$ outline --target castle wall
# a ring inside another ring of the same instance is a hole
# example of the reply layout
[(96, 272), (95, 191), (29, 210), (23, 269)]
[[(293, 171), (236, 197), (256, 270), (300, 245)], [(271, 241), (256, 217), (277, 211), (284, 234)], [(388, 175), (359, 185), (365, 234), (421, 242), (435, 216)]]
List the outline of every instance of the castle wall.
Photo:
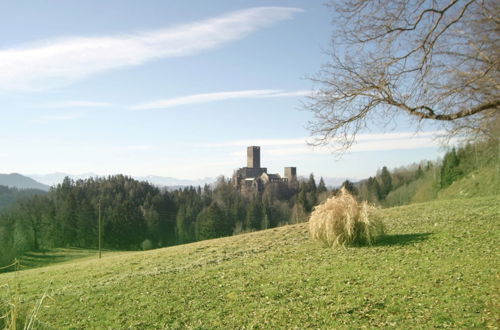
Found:
[(237, 175), (240, 176), (242, 178), (255, 178), (259, 177), (262, 173), (267, 173), (267, 168), (254, 168), (244, 167), (239, 169), (238, 168)]

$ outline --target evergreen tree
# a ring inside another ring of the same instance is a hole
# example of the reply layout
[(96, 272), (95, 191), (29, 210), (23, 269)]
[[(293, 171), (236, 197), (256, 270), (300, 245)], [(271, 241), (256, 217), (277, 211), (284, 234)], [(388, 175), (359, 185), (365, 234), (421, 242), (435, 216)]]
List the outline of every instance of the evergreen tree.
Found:
[(93, 206), (91, 204), (87, 199), (83, 199), (80, 204), (79, 209), (76, 216), (77, 218), (77, 245), (80, 247), (93, 247), (97, 246), (98, 240), (97, 233), (98, 217)]
[(300, 205), (303, 210), (309, 210), (311, 206), (310, 205), (306, 195), (306, 191), (303, 189), (299, 189), (299, 192), (296, 203), (298, 205)]
[(455, 148), (454, 147), (451, 151), (446, 153), (443, 160), (443, 164), (441, 170), (441, 187), (446, 187), (450, 185), (461, 176), (462, 173), (459, 167), (460, 159), (457, 155)]
[(260, 203), (257, 199), (258, 198), (253, 198), (249, 204), (247, 208), (247, 211), (245, 221), (245, 229), (250, 230), (256, 230), (260, 229), (260, 225), (263, 217), (261, 204)]
[(214, 201), (210, 206), (206, 208), (197, 216), (196, 225), (196, 236), (197, 240), (201, 240), (219, 237), (229, 235), (232, 230), (228, 228), (227, 223), (224, 212), (220, 208)]
[(317, 190), (318, 194), (321, 193), (326, 192), (327, 190), (326, 186), (324, 182), (323, 177), (322, 178), (321, 176), (320, 181), (318, 185), (318, 189)]
[(348, 192), (355, 196), (356, 194), (357, 196), (357, 190), (353, 183), (349, 180), (345, 180), (342, 184), (341, 187), (345, 188)]
[(313, 173), (311, 173), (309, 177), (309, 179), (307, 183), (307, 192), (313, 192), (315, 194), (317, 190), (317, 188), (314, 177)]
[(380, 186), (377, 180), (373, 177), (369, 177), (368, 181), (367, 182), (369, 194), (369, 198), (368, 200), (372, 202), (377, 202), (381, 193), (380, 190)]
[(386, 166), (385, 165), (382, 169), (379, 180), (380, 180), (380, 192), (379, 199), (381, 200), (385, 198), (389, 193), (392, 189), (392, 180), (391, 175)]
[(415, 178), (418, 179), (422, 178), (424, 176), (424, 172), (421, 165), (419, 165), (417, 171), (415, 175)]
[(189, 228), (189, 224), (187, 223), (186, 216), (186, 206), (184, 205), (180, 205), (176, 217), (176, 225), (177, 239), (179, 243), (185, 243), (190, 241)]

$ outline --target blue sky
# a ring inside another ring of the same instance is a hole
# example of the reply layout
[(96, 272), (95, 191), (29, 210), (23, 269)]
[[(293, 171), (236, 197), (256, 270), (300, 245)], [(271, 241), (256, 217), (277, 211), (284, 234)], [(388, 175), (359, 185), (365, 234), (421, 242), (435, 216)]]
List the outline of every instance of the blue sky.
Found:
[(310, 134), (304, 127), (313, 116), (299, 107), (313, 85), (306, 77), (315, 73), (328, 58), (323, 51), (328, 49), (331, 29), (331, 14), (321, 1), (123, 1), (16, 0), (0, 1), (0, 173), (20, 172), (24, 174), (62, 172), (74, 174), (92, 172), (102, 175), (120, 173), (137, 176), (156, 175), (190, 179), (231, 174), (234, 169), (246, 165), (246, 145), (261, 145), (262, 164), (272, 172), (281, 173), (284, 166), (297, 166), (300, 176), (313, 172), (318, 176), (362, 178), (373, 174), (383, 165), (394, 167), (425, 159), (434, 159), (442, 153), (427, 127), (419, 134), (402, 118), (392, 127), (381, 130), (374, 125), (362, 135), (352, 151), (340, 160), (327, 149), (312, 149), (304, 143)]

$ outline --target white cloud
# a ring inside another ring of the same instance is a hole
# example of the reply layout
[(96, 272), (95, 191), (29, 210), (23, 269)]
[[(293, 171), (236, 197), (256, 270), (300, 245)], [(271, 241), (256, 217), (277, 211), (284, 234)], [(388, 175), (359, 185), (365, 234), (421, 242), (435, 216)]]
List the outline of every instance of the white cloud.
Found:
[(59, 102), (50, 103), (45, 105), (44, 106), (44, 107), (51, 108), (91, 108), (108, 107), (113, 105), (110, 103), (105, 102), (85, 101), (61, 101)]
[(267, 89), (261, 90), (246, 90), (238, 91), (220, 92), (196, 94), (156, 101), (132, 106), (131, 109), (136, 110), (162, 109), (184, 105), (205, 103), (235, 99), (263, 98), (272, 97), (290, 97), (307, 95), (308, 91), (304, 91), (284, 92), (283, 90)]
[(431, 137), (416, 137), (414, 138), (401, 138), (389, 139), (378, 141), (362, 141), (353, 145), (351, 152), (378, 151), (401, 150), (415, 149), (437, 147), (440, 145)]
[(203, 144), (202, 147), (244, 147), (253, 145), (260, 146), (274, 146), (297, 145), (306, 145), (306, 138), (293, 138), (289, 139), (263, 139), (241, 140), (230, 141), (224, 142)]
[(400, 132), (388, 133), (366, 134), (358, 134), (356, 137), (357, 141), (374, 140), (401, 139), (415, 138), (428, 137), (439, 137), (447, 132), (441, 130), (439, 131), (428, 131)]
[(267, 97), (290, 97), (303, 96), (307, 96), (311, 95), (312, 92), (308, 90), (297, 90), (299, 91), (287, 92), (280, 92), (264, 96)]
[[(435, 140), (444, 132), (442, 131), (428, 131), (424, 132), (404, 132), (371, 134), (359, 134), (357, 141), (350, 150), (350, 152), (384, 151), (395, 150), (404, 150), (426, 148), (434, 148), (439, 147), (439, 142)], [(314, 147), (308, 146), (306, 141), (310, 138), (302, 137), (304, 138), (276, 139), (265, 139), (237, 140), (224, 142), (200, 144), (202, 147), (215, 148), (236, 148), (241, 149), (232, 153), (232, 155), (239, 155), (243, 152), (242, 148), (252, 145), (264, 146), (268, 147), (263, 152), (270, 155), (279, 156), (305, 154), (315, 155), (324, 154), (332, 154), (333, 149), (326, 146), (320, 146)]]
[[(402, 150), (408, 150), (426, 148), (434, 148), (440, 146), (431, 136), (426, 138), (414, 138), (410, 139), (406, 138), (402, 139), (389, 139), (378, 141), (364, 141), (354, 144), (349, 151), (350, 153), (359, 152), (381, 151)], [(266, 150), (266, 153), (276, 156), (283, 156), (305, 154), (315, 155), (326, 154), (332, 154), (333, 150), (323, 146), (319, 147), (301, 146), (294, 146), (290, 147), (275, 147)]]
[(255, 7), (192, 23), (163, 29), (106, 37), (75, 37), (50, 39), (18, 47), (0, 50), (0, 89), (13, 90), (39, 90), (63, 85), (82, 78), (108, 70), (139, 65), (152, 60), (162, 58), (192, 55), (218, 47), (228, 42), (241, 39), (253, 32), (283, 20), (290, 19), (295, 13), (303, 11), (299, 8), (277, 7)]

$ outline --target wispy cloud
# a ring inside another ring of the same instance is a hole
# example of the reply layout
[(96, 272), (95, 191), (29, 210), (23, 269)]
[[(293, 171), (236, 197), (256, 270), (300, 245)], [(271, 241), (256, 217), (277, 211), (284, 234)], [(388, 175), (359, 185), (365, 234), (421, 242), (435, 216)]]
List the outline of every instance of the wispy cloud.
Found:
[(268, 97), (289, 97), (306, 96), (310, 96), (312, 92), (308, 90), (297, 90), (299, 91), (286, 92), (282, 91), (272, 94), (265, 96)]
[(365, 134), (358, 134), (355, 138), (359, 141), (365, 141), (369, 140), (373, 141), (380, 140), (408, 139), (414, 138), (433, 137), (439, 137), (446, 133), (445, 131), (442, 130), (438, 131), (427, 131), (399, 132), (387, 133)]
[[(350, 152), (385, 151), (396, 150), (403, 150), (438, 147), (439, 145), (435, 138), (441, 136), (444, 131), (428, 131), (424, 132), (403, 132), (372, 134), (359, 134), (357, 141), (350, 150)], [(266, 139), (238, 140), (222, 142), (201, 144), (202, 147), (213, 148), (229, 148), (233, 149), (238, 148), (239, 150), (231, 153), (235, 155), (244, 152), (244, 147), (252, 145), (264, 146), (268, 147), (263, 151), (270, 155), (279, 156), (305, 154), (332, 154), (332, 149), (327, 146), (312, 147), (307, 145), (307, 141), (311, 138), (304, 137), (302, 138), (278, 139)]]
[[(361, 134), (357, 135), (357, 139), (358, 143), (355, 145), (359, 145), (365, 142), (372, 143), (378, 143), (385, 140), (386, 142), (397, 141), (405, 141), (413, 139), (420, 139), (424, 138), (432, 141), (436, 137), (438, 137), (447, 132), (443, 131), (421, 131), (419, 132), (399, 132), (387, 133), (365, 134)], [(300, 137), (296, 138), (276, 139), (251, 139), (237, 140), (200, 144), (204, 147), (243, 147), (252, 145), (265, 146), (288, 146), (292, 145), (297, 146), (307, 146), (307, 141), (311, 141), (311, 137)], [(308, 147), (305, 149), (310, 151), (323, 149), (318, 147), (313, 148)]]
[[(350, 153), (357, 152), (384, 151), (399, 150), (407, 150), (438, 147), (440, 145), (431, 137), (422, 137), (418, 138), (388, 139), (376, 141), (361, 141), (353, 145), (349, 151)], [(311, 147), (303, 145), (295, 145), (297, 146), (283, 147), (273, 147), (266, 151), (268, 154), (278, 156), (299, 155), (309, 154), (313, 155), (326, 154), (332, 154), (332, 150), (325, 146), (315, 147)]]
[(292, 138), (290, 139), (258, 139), (238, 140), (223, 142), (202, 144), (203, 147), (244, 147), (253, 145), (262, 146), (276, 146), (299, 145), (306, 145), (307, 138)]
[(289, 97), (302, 96), (310, 94), (310, 91), (301, 90), (290, 92), (286, 92), (282, 90), (270, 89), (263, 89), (261, 90), (248, 90), (236, 91), (220, 92), (196, 94), (161, 100), (136, 105), (131, 107), (132, 110), (141, 110), (162, 109), (185, 105), (197, 104), (236, 99), (264, 98), (283, 97)]
[(79, 101), (77, 100), (75, 101), (64, 101), (49, 103), (44, 105), (44, 107), (49, 108), (94, 108), (107, 107), (112, 106), (112, 104), (107, 102), (84, 101)]
[(280, 7), (257, 7), (226, 14), (213, 18), (188, 24), (162, 29), (116, 36), (96, 37), (77, 37), (50, 39), (18, 47), (0, 50), (0, 89), (13, 90), (38, 90), (63, 85), (79, 79), (105, 71), (130, 66), (140, 65), (155, 59), (171, 57), (192, 55), (218, 47), (229, 42), (241, 39), (253, 32), (283, 20), (289, 19), (302, 10), (298, 8)]

